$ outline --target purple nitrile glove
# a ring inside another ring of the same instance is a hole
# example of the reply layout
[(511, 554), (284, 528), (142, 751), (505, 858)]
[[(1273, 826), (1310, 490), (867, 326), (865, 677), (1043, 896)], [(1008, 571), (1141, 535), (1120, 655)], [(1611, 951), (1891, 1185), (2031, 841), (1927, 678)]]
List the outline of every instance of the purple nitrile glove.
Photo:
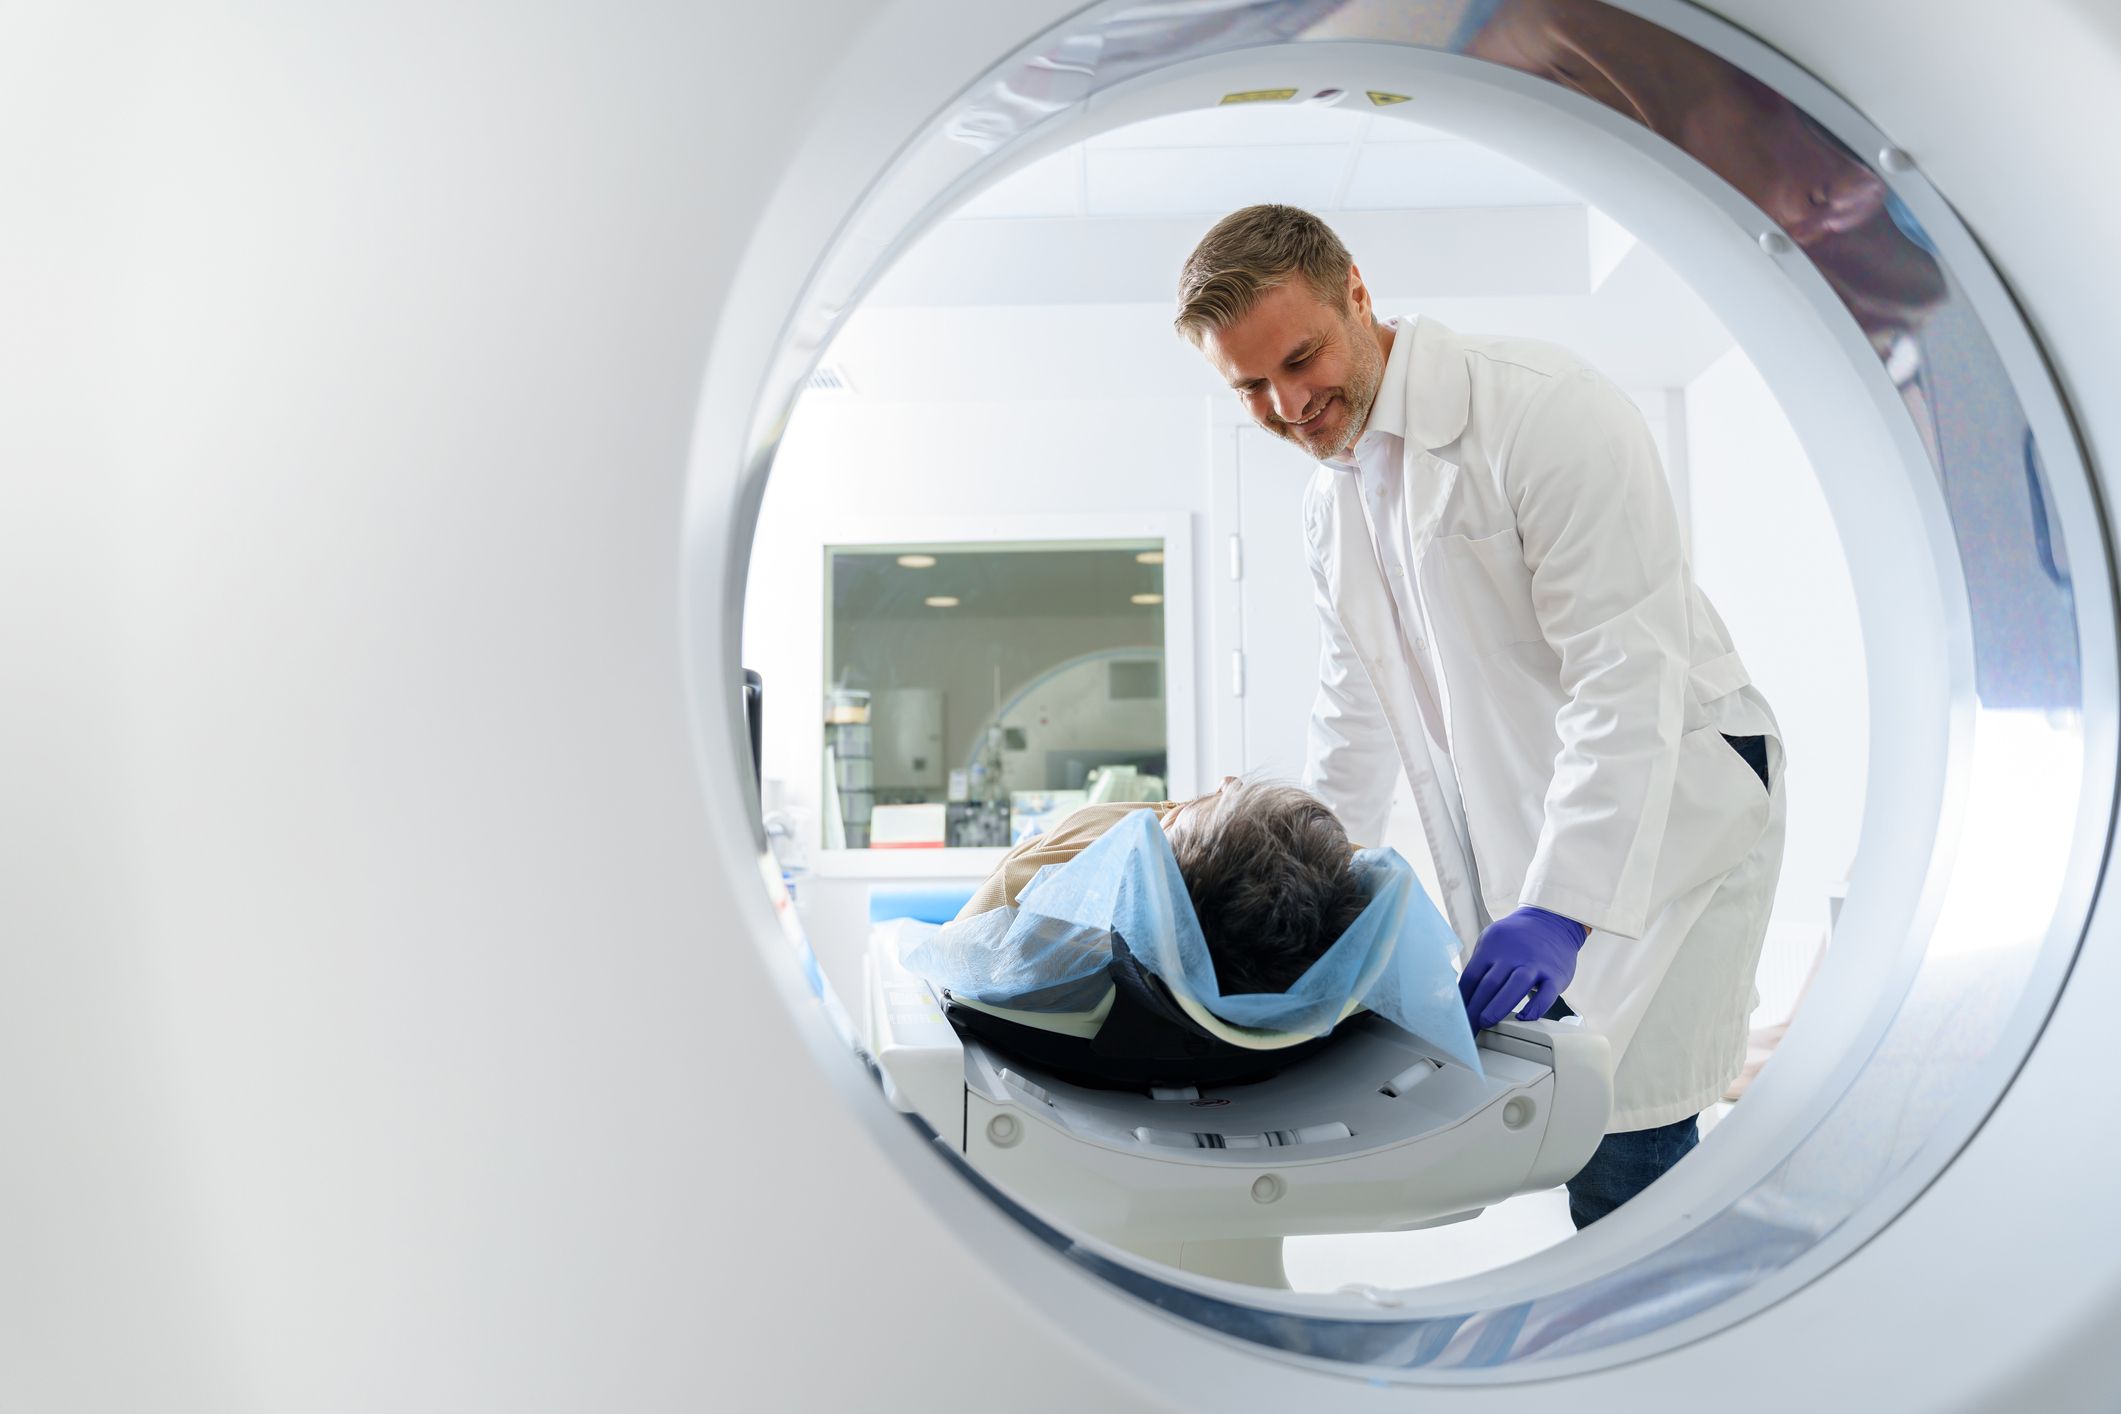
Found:
[(1540, 1020), (1573, 979), (1578, 952), (1587, 936), (1587, 929), (1575, 921), (1536, 907), (1521, 907), (1485, 928), (1461, 975), (1459, 987), (1474, 1032), (1488, 1030), (1529, 998), (1522, 1017), (1526, 1020)]

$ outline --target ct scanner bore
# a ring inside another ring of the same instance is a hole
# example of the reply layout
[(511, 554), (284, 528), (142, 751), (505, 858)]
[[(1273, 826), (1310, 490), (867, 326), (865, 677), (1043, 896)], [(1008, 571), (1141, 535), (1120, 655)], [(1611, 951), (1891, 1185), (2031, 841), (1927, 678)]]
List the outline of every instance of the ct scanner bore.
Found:
[[(1322, 1312), (1257, 1312), (1241, 1338), (1127, 1295), (977, 1193), (877, 1098), (785, 948), (761, 880), (736, 682), (740, 588), (759, 479), (744, 472), (771, 357), (812, 273), (894, 157), (985, 74), (1075, 13), (1075, 0), (818, 0), (802, 7), (676, 3), (231, 7), (112, 3), (18, 8), (0, 52), (5, 170), (0, 639), (6, 640), (0, 868), (0, 1241), (0, 1405), (83, 1410), (1030, 1408), (2110, 1409), (2120, 1380), (2121, 1269), (2107, 1095), (2121, 957), (2103, 866), (2112, 647), (2098, 482), (2081, 481), (2004, 348), (2042, 456), (2062, 557), (2012, 561), (2070, 571), (2084, 765), (2061, 884), (2083, 946), (2034, 946), (1982, 1056), (1945, 1056), (1979, 1125), (1949, 1110), (1913, 1133), (1892, 1220), (1771, 1304), (1628, 1363), (1408, 1388), (1270, 1350)], [(2121, 125), (2121, 32), (2102, 1), (1720, 0), (1715, 13), (1644, 0), (1633, 8), (1764, 75), (1787, 54), (1916, 159), (1890, 178), (1964, 290), (1985, 279), (1913, 174), (1929, 175), (2002, 274), (2071, 403), (2093, 479), (2121, 445), (2121, 202), (2096, 145)], [(1980, 725), (1972, 609), (1945, 620), (1949, 506), (1917, 497), (1893, 407), (1824, 325), (1807, 261), (1761, 250), (1752, 217), (1599, 112), (1508, 103), (1542, 81), (1508, 73), (1448, 90), (1495, 146), (1579, 132), (1583, 183), (1690, 267), (1761, 359), (1790, 336), (1771, 377), (1794, 411), (1816, 398), (1904, 498), (1857, 527), (1882, 556), (1904, 535), (1933, 563), (1901, 585), (1867, 582), (1868, 611), (1935, 627), (1903, 657), (1923, 778), (1890, 779), (1927, 862), (1948, 800), (1979, 795), (1971, 759), (1930, 770)], [(1748, 1145), (1778, 1163), (1806, 1131), (1800, 1095), (1898, 1044), (1885, 1016), (1817, 1024), (1833, 1041), (1782, 1055), (1783, 1114), (1756, 1090), (1726, 1175), (1698, 1174), (1714, 1215)], [(1891, 830), (1868, 841), (1879, 964), (1836, 995), (1913, 997), (1956, 865), (1906, 885)], [(1589, 1281), (1685, 1236), (1693, 1199), (1678, 1190), (1641, 1232), (1565, 1244)], [(1860, 154), (1873, 154), (1797, 77), (1768, 79)], [(1794, 1176), (1832, 1189), (1841, 1150)]]
[(2045, 1019), (2082, 938), (2113, 804), (2113, 577), (2087, 467), (2039, 350), (1984, 256), (1906, 154), (1815, 80), (1749, 38), (1685, 7), (1505, 2), (1501, 4), (1098, 6), (1074, 16), (980, 79), (905, 147), (840, 234), (791, 317), (754, 426), (753, 477), (763, 476), (798, 378), (860, 292), (928, 221), (999, 172), (1105, 127), (1236, 96), (1364, 94), (1384, 113), (1463, 131), (1563, 176), (1658, 247), (1706, 292), (1783, 394), (1825, 484), (1863, 597), (1877, 731), (1870, 799), (1894, 803), (1868, 824), (1842, 929), (1860, 942), (1838, 951), (1787, 1053), (1720, 1135), (1714, 1165), (1698, 1163), (1616, 1221), (1513, 1270), (1383, 1300), (1239, 1298), (1144, 1269), (1024, 1214), (965, 1170), (959, 1176), (1072, 1261), (1157, 1310), (1323, 1368), (1428, 1382), (1552, 1376), (1635, 1360), (1737, 1322), (1818, 1278), (1906, 1207), (1983, 1121)]

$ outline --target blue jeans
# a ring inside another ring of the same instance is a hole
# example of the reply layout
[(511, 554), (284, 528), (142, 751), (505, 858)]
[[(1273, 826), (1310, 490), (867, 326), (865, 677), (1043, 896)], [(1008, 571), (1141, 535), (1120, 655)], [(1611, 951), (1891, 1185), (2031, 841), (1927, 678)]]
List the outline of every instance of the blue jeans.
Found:
[(1655, 1128), (1606, 1135), (1584, 1168), (1567, 1182), (1571, 1219), (1579, 1231), (1636, 1196), (1689, 1152), (1699, 1141), (1696, 1115)]

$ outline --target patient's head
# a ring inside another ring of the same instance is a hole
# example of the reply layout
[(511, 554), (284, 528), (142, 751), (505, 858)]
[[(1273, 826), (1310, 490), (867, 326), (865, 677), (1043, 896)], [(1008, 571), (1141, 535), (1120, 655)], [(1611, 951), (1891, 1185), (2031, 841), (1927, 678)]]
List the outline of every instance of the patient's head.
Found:
[(1216, 968), (1219, 988), (1225, 995), (1284, 992), (1352, 925), (1367, 899), (1352, 869), (1350, 845), (1339, 819), (1318, 799), (1295, 786), (1228, 779), (1216, 794), (1187, 802), (1165, 820), (1167, 834)]

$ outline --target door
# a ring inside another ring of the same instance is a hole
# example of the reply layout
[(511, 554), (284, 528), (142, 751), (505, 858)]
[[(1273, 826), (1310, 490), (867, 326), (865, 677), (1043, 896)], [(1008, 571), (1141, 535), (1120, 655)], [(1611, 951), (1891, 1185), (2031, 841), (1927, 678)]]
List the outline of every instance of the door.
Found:
[(1303, 492), (1317, 464), (1294, 447), (1255, 428), (1238, 428), (1236, 442), (1236, 502), (1239, 638), (1242, 660), (1238, 717), (1242, 724), (1242, 770), (1295, 780), (1302, 774), (1308, 719), (1316, 692), (1320, 633), (1305, 549), (1302, 510)]
[[(1298, 781), (1303, 771), (1308, 721), (1317, 689), (1320, 631), (1304, 541), (1302, 501), (1316, 463), (1292, 446), (1253, 426), (1218, 428), (1226, 439), (1216, 484), (1215, 526), (1226, 536), (1228, 592), (1213, 596), (1217, 607), (1216, 641), (1227, 659), (1221, 683), (1219, 770)], [(1411, 863), (1434, 898), (1439, 894), (1404, 776), (1398, 780), (1386, 840), (1355, 842), (1393, 846)]]

